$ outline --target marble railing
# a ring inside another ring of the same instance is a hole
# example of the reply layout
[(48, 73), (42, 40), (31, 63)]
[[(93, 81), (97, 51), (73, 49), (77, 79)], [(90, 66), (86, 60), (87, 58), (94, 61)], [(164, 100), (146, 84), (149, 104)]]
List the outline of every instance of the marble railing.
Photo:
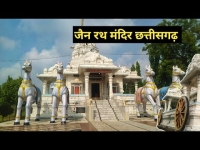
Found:
[[(79, 104), (85, 104), (85, 103), (88, 98), (89, 97), (84, 94), (70, 94), (69, 96), (69, 100), (70, 104), (76, 104), (74, 103)], [(52, 95), (50, 94), (44, 94), (43, 93), (42, 98), (44, 101), (49, 101), (50, 103), (52, 99)]]
[(134, 103), (135, 99), (135, 94), (126, 94), (114, 93), (113, 96), (113, 98), (117, 100), (117, 102), (122, 103), (126, 102), (125, 103), (127, 104), (130, 103), (130, 104)]
[[(113, 95), (113, 99), (114, 99), (117, 104), (118, 102), (118, 106), (124, 106), (128, 107), (129, 112), (129, 116), (131, 116), (136, 114), (135, 103), (135, 94), (126, 94), (114, 93)], [(150, 115), (153, 114), (152, 106), (151, 106), (150, 102), (147, 102), (147, 111)], [(140, 113), (143, 113), (143, 105), (140, 105), (139, 108)]]
[[(76, 109), (79, 107), (84, 107), (86, 106), (86, 102), (88, 99), (88, 97), (84, 94), (70, 94), (69, 97), (69, 102), (68, 115), (71, 116), (78, 116), (78, 115), (83, 117), (84, 115), (85, 117), (85, 113), (76, 113)], [(42, 97), (42, 103), (41, 114), (41, 118), (50, 118), (52, 110), (52, 95), (50, 94), (43, 94)], [(36, 105), (37, 104), (33, 104), (32, 107), (33, 107), (33, 111), (31, 115), (31, 117), (35, 117), (37, 112)], [(59, 104), (58, 112), (58, 116), (62, 116), (62, 103)]]

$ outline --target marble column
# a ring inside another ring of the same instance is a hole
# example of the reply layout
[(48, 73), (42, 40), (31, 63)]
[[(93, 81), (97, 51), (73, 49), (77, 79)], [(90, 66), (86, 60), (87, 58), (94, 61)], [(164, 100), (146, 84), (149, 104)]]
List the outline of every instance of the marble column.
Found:
[(137, 91), (138, 87), (138, 81), (135, 81), (135, 93)]
[(123, 86), (123, 81), (120, 81), (119, 84), (119, 90), (120, 94), (123, 94), (124, 93)]
[(89, 76), (90, 72), (86, 72), (84, 73), (85, 77), (85, 92), (86, 96), (89, 96), (89, 90), (88, 92), (89, 84)]
[(43, 80), (43, 94), (46, 94), (47, 92), (47, 81), (45, 80)]
[(108, 73), (109, 85), (109, 100), (111, 100), (113, 96), (113, 90), (112, 85), (113, 79), (112, 75), (113, 77), (113, 73)]
[(49, 94), (50, 90), (50, 82), (47, 82), (46, 89), (46, 94)]

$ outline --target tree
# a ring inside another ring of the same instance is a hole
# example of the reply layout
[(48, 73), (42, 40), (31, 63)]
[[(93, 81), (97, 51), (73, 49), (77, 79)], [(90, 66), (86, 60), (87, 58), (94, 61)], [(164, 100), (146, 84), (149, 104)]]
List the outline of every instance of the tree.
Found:
[(129, 84), (125, 83), (123, 84), (124, 94), (129, 94), (128, 85)]
[(20, 76), (18, 79), (12, 79), (9, 75), (8, 78), (6, 82), (2, 84), (1, 89), (1, 94), (2, 100), (7, 102), (11, 105), (16, 105), (18, 97), (18, 90), (20, 86), (22, 79)]
[(2, 95), (1, 84), (0, 87), (0, 103), (2, 100)]
[(163, 21), (156, 26), (182, 26), (182, 43), (145, 43), (145, 46), (143, 47), (143, 51), (147, 51), (147, 53), (149, 56), (149, 60), (152, 68), (155, 72), (156, 73), (154, 77), (155, 82), (158, 88), (160, 88), (164, 86), (168, 86), (171, 84), (172, 78), (172, 66), (174, 65), (178, 65), (182, 70), (186, 70), (194, 54), (199, 53), (200, 51), (200, 24), (199, 20), (195, 19), (178, 19), (166, 20), (161, 20)]
[[(136, 65), (132, 64), (131, 68), (129, 69), (132, 71), (137, 71), (137, 75), (140, 76), (141, 76), (141, 72), (140, 65), (138, 61), (136, 61)], [(131, 85), (131, 93), (135, 93), (135, 85), (133, 85), (135, 84)], [(144, 85), (142, 81), (139, 81), (138, 83), (138, 87), (142, 87)], [(124, 86), (125, 92), (124, 93), (126, 92), (127, 93), (130, 91), (126, 88), (126, 84), (124, 84)]]
[(2, 116), (2, 120), (3, 122), (3, 118), (7, 116), (12, 114), (13, 113), (13, 109), (11, 105), (7, 102), (5, 101), (1, 101), (0, 104), (0, 115)]
[[(22, 81), (22, 78), (20, 77), (16, 79), (12, 79), (9, 75), (8, 78), (6, 82), (1, 85), (1, 90), (0, 101), (1, 103), (1, 101), (6, 103), (7, 105), (7, 102), (10, 106), (11, 107), (15, 109), (13, 110), (12, 110), (15, 114), (18, 98), (18, 90)], [(3, 104), (4, 106), (4, 103)]]
[[(137, 74), (139, 76), (141, 76), (141, 71), (139, 62), (137, 60), (136, 64), (136, 68)], [(144, 85), (141, 79), (138, 83), (138, 87), (142, 87)]]
[[(135, 93), (135, 87), (133, 83), (131, 86), (131, 94), (132, 92)], [(136, 71), (136, 68), (134, 64), (132, 64), (131, 69), (131, 71)]]
[(136, 69), (134, 64), (132, 64), (131, 69), (131, 71), (135, 71)]

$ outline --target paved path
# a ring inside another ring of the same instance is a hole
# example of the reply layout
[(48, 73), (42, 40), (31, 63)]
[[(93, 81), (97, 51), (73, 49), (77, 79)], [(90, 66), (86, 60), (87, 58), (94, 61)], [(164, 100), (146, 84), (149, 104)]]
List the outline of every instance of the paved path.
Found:
[(42, 119), (39, 122), (31, 121), (29, 126), (24, 126), (23, 124), (24, 120), (21, 120), (20, 125), (13, 125), (14, 121), (15, 120), (11, 121), (0, 123), (0, 131), (49, 131), (47, 132), (56, 131), (160, 131), (160, 130), (156, 128), (156, 122), (154, 122), (152, 118), (132, 118), (131, 117), (129, 121), (95, 121), (89, 122), (84, 118), (80, 119), (69, 119), (65, 125), (62, 125), (60, 119), (56, 120), (56, 123), (52, 124), (50, 124), (50, 120), (48, 119)]
[(128, 121), (94, 121), (90, 123), (99, 131), (162, 131), (158, 129), (156, 127), (156, 122), (153, 121), (153, 118), (130, 118), (130, 120)]

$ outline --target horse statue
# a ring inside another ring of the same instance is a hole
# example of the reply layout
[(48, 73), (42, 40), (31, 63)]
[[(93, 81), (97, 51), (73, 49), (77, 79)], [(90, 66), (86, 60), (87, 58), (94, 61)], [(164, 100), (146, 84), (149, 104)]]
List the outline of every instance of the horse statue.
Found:
[(20, 119), (21, 109), (24, 102), (26, 105), (26, 112), (24, 125), (30, 125), (30, 116), (32, 108), (32, 104), (36, 103), (37, 105), (37, 113), (35, 121), (40, 121), (40, 113), (42, 100), (41, 96), (42, 94), (39, 88), (35, 86), (32, 82), (30, 74), (32, 70), (32, 65), (31, 61), (28, 61), (26, 60), (22, 67), (22, 70), (24, 70), (24, 76), (21, 84), (18, 91), (18, 98), (17, 111), (14, 123), (14, 125), (16, 125), (20, 124)]
[(67, 87), (64, 82), (63, 77), (63, 66), (62, 62), (57, 62), (54, 66), (54, 67), (57, 71), (57, 77), (54, 88), (53, 87), (52, 96), (52, 114), (50, 123), (55, 123), (55, 120), (58, 108), (59, 102), (62, 102), (62, 107), (63, 105), (62, 112), (62, 119), (61, 124), (66, 124), (66, 118), (67, 110), (69, 102), (69, 91)]
[(138, 88), (135, 95), (135, 102), (136, 114), (139, 119), (140, 117), (139, 106), (142, 102), (143, 106), (143, 109), (144, 117), (147, 117), (146, 106), (147, 101), (149, 100), (153, 107), (154, 115), (154, 120), (157, 121), (158, 116), (158, 112), (160, 108), (160, 101), (158, 97), (158, 90), (156, 85), (155, 84), (153, 77), (155, 74), (155, 73), (151, 67), (150, 66), (146, 66), (146, 71), (145, 69), (146, 77), (146, 82), (145, 86)]
[[(57, 118), (58, 116), (58, 109), (60, 101), (58, 101), (56, 102), (55, 115), (55, 120), (59, 119)], [(68, 120), (68, 107), (69, 105), (67, 105), (66, 110), (66, 120)], [(67, 92), (69, 93), (69, 91)], [(69, 96), (69, 94), (67, 95)], [(69, 102), (67, 103), (69, 104)], [(67, 90), (68, 90), (68, 89), (67, 88)], [(68, 97), (68, 99), (69, 99), (69, 98)]]
[[(58, 109), (60, 102), (61, 101), (56, 101), (55, 115), (55, 120), (59, 119), (58, 118)], [(66, 110), (66, 120), (68, 120), (68, 106), (70, 105), (67, 105)], [(53, 101), (52, 99), (51, 103), (52, 105), (52, 101)], [(53, 87), (52, 86), (52, 88), (53, 88)], [(67, 88), (67, 90), (68, 90), (68, 89)], [(69, 91), (68, 92), (69, 94)], [(69, 96), (69, 95), (68, 94), (68, 96)], [(68, 103), (69, 103), (69, 102), (68, 101)]]
[(172, 69), (172, 82), (170, 86), (163, 87), (159, 89), (159, 98), (161, 102), (164, 102), (164, 111), (168, 111), (170, 110), (171, 102), (171, 98), (168, 102), (168, 105), (165, 99), (166, 95), (170, 94), (174, 95), (173, 94), (177, 96), (180, 95), (181, 95), (182, 91), (180, 90), (182, 90), (182, 86), (180, 82), (180, 76), (186, 75), (184, 74), (186, 73), (182, 70), (176, 65), (177, 66), (173, 66)]

